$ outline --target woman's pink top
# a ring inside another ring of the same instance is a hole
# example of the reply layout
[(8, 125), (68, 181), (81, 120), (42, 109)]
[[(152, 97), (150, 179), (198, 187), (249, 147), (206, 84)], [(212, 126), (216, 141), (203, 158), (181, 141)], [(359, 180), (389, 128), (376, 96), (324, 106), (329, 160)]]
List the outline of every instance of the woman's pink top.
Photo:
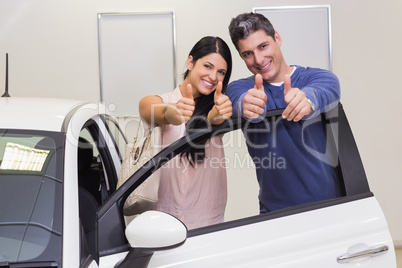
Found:
[[(161, 177), (159, 189), (159, 195), (156, 209), (173, 215), (179, 219), (186, 225), (188, 229), (192, 229), (208, 225), (219, 223), (224, 220), (224, 215), (227, 198), (227, 182), (223, 143), (221, 135), (212, 138), (206, 142), (205, 149), (205, 158), (203, 163), (199, 163), (192, 167), (186, 157), (178, 155), (173, 159), (165, 164), (161, 169)], [(185, 123), (178, 126), (172, 125), (162, 125), (162, 146), (163, 148), (169, 145), (185, 135)], [(174, 91), (160, 95), (164, 103), (177, 103), (182, 97), (178, 86)]]

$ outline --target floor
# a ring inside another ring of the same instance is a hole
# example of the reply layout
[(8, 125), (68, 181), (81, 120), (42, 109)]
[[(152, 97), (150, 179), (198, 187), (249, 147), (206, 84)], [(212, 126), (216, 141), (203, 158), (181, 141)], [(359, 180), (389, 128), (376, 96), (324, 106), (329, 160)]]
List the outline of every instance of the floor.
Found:
[(402, 249), (398, 249), (397, 251), (396, 249), (397, 266), (398, 268), (402, 268)]

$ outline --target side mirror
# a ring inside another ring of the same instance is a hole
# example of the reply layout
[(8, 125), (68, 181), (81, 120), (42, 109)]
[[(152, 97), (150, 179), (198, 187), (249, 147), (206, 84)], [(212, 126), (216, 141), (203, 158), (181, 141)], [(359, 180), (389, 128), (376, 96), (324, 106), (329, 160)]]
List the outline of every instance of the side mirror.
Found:
[(147, 267), (152, 256), (155, 251), (169, 249), (177, 247), (183, 244), (187, 238), (187, 229), (185, 225), (175, 217), (165, 213), (157, 211), (146, 211), (132, 220), (127, 227), (125, 232), (131, 248), (126, 257), (121, 261), (115, 265), (115, 268), (142, 267)]

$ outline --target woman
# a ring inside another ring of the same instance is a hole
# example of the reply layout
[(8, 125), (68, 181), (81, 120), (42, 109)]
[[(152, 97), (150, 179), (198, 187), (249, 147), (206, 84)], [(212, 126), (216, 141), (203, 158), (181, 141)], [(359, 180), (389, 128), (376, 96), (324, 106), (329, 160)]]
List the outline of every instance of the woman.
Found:
[[(232, 115), (232, 105), (228, 97), (224, 94), (230, 78), (232, 67), (232, 61), (229, 47), (221, 38), (208, 36), (198, 41), (190, 52), (186, 64), (187, 70), (184, 74), (184, 81), (174, 91), (157, 96), (153, 95), (145, 97), (140, 101), (139, 108), (141, 117), (147, 122), (161, 126), (163, 147), (167, 146), (186, 134), (201, 128), (206, 128), (210, 124), (219, 125)], [(195, 144), (189, 149), (169, 162), (161, 168), (161, 178), (159, 188), (159, 196), (156, 209), (178, 217), (190, 229), (223, 222), (227, 196), (226, 170), (224, 166), (224, 152), (222, 140), (222, 136), (217, 136), (203, 142)]]

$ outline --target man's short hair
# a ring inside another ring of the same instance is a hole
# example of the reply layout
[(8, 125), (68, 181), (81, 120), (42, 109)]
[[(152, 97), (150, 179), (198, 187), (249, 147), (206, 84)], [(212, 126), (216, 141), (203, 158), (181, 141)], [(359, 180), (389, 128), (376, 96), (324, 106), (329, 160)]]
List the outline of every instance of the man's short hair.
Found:
[(244, 13), (239, 15), (231, 20), (229, 27), (229, 32), (232, 42), (238, 51), (238, 44), (239, 40), (245, 39), (251, 34), (255, 32), (260, 30), (264, 30), (266, 34), (270, 36), (275, 40), (275, 29), (271, 23), (264, 15), (257, 13), (249, 12), (251, 13)]

